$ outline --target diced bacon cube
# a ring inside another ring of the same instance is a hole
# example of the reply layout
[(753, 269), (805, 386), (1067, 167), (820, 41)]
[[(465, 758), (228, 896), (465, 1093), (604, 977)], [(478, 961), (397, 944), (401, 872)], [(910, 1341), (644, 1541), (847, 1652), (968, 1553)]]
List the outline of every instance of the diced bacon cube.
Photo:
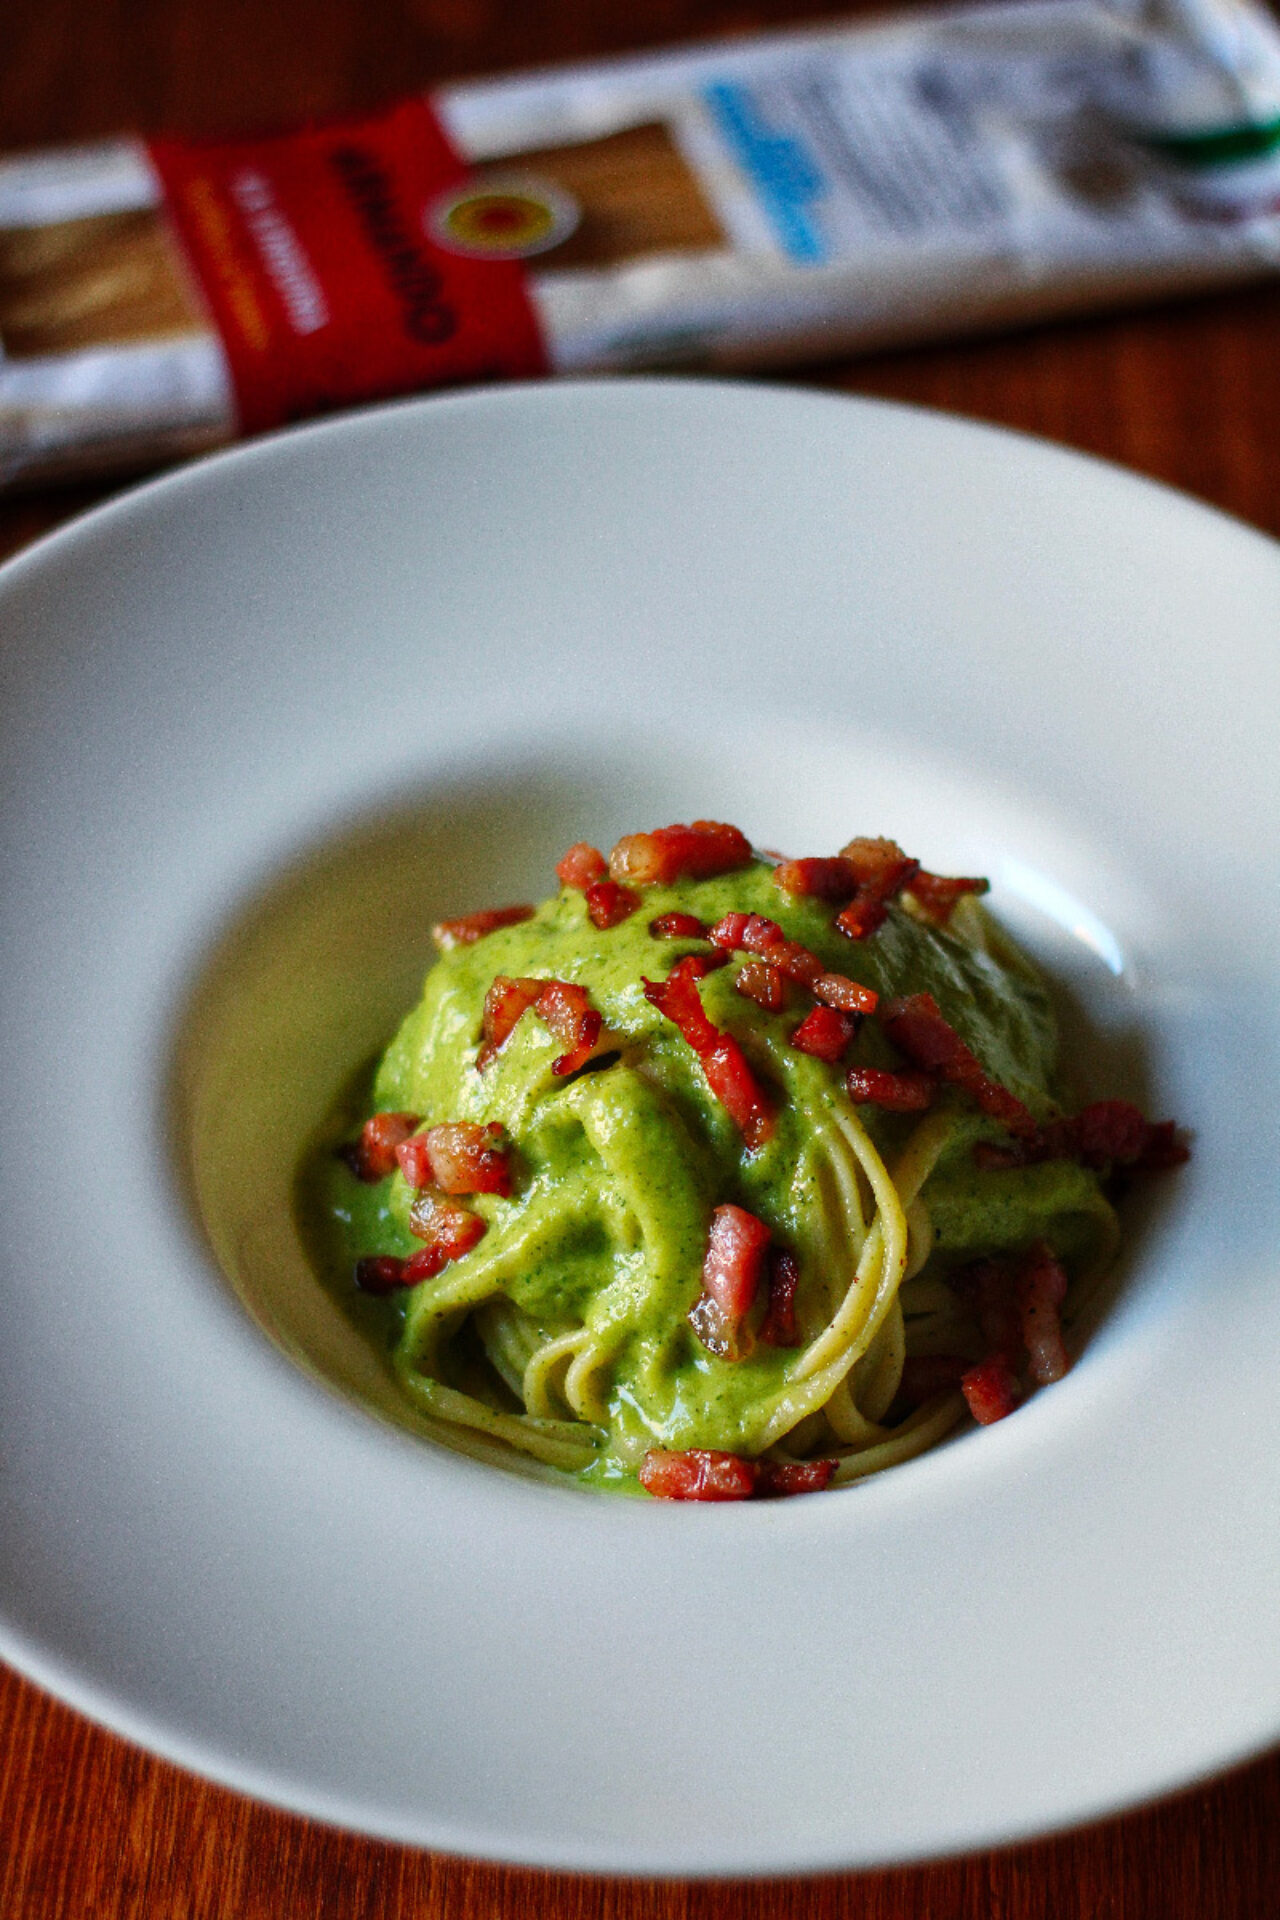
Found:
[(419, 1278), (431, 1277), (427, 1270), (432, 1259), (438, 1259), (438, 1266), (430, 1270), (435, 1271), (448, 1262), (460, 1258), (474, 1247), (486, 1232), (486, 1223), (475, 1213), (452, 1200), (425, 1192), (415, 1200), (410, 1210), (409, 1225), (414, 1235), (425, 1242), (425, 1248), (410, 1258), (420, 1263)]
[(795, 983), (809, 987), (825, 973), (821, 961), (800, 943), (788, 939), (779, 925), (763, 915), (735, 913), (726, 914), (711, 930), (710, 937), (714, 944), (723, 949), (749, 952), (761, 956)]
[(785, 1002), (785, 985), (783, 976), (776, 968), (763, 961), (751, 960), (742, 965), (734, 981), (735, 990), (767, 1011), (777, 1012), (783, 1009)]
[(767, 954), (771, 947), (784, 943), (786, 937), (778, 923), (762, 915), (735, 911), (727, 914), (710, 929), (709, 937), (714, 944), (727, 950), (749, 951), (758, 954)]
[(764, 1269), (764, 1260), (770, 1237), (769, 1230), (754, 1214), (729, 1203), (714, 1210), (702, 1275), (703, 1292), (689, 1314), (689, 1321), (704, 1346), (720, 1358), (737, 1361), (749, 1350), (750, 1342), (744, 1337), (743, 1322), (753, 1306)]
[(846, 1013), (864, 1015), (874, 1013), (880, 998), (876, 992), (840, 973), (823, 973), (811, 985), (816, 1000)]
[(603, 853), (588, 843), (578, 842), (571, 847), (557, 864), (555, 871), (563, 886), (575, 889), (584, 890), (605, 877), (609, 869)]
[(578, 1070), (590, 1057), (599, 1039), (603, 1024), (601, 1013), (591, 1007), (587, 991), (579, 985), (554, 980), (543, 984), (536, 1002), (536, 1014), (566, 1050), (552, 1062), (552, 1074), (563, 1077)]
[(760, 1087), (740, 1046), (731, 1036), (723, 1035), (713, 1049), (702, 1058), (702, 1065), (709, 1086), (738, 1127), (748, 1148), (754, 1150), (763, 1145), (772, 1137), (776, 1124), (776, 1116), (772, 1106)]
[(400, 1111), (383, 1111), (374, 1114), (365, 1122), (357, 1141), (340, 1148), (341, 1157), (353, 1173), (365, 1183), (375, 1183), (394, 1172), (396, 1165), (396, 1148), (413, 1134), (420, 1123), (417, 1115)]
[(1170, 1121), (1148, 1122), (1145, 1142), (1138, 1158), (1133, 1164), (1135, 1170), (1142, 1172), (1164, 1171), (1185, 1163), (1190, 1158), (1190, 1149), (1186, 1142), (1178, 1137), (1176, 1122)]
[(852, 940), (861, 941), (871, 937), (883, 924), (888, 914), (887, 902), (872, 894), (857, 899), (839, 913), (834, 923), (838, 931)]
[(1020, 1100), (985, 1072), (976, 1057), (942, 1015), (931, 994), (924, 992), (889, 1001), (881, 1010), (881, 1022), (890, 1040), (916, 1067), (943, 1078), (972, 1097), (981, 1111), (1019, 1137), (1034, 1138), (1038, 1131), (1032, 1115)]
[(691, 963), (697, 956), (684, 956), (663, 982), (642, 981), (645, 997), (661, 1013), (675, 1024), (686, 1041), (700, 1057), (712, 1050), (719, 1037), (719, 1031), (705, 1013), (696, 984), (698, 973)]
[(773, 878), (777, 886), (792, 895), (814, 897), (833, 903), (849, 901), (859, 886), (858, 871), (849, 859), (837, 856), (829, 858), (811, 858), (783, 861), (774, 870)]
[(612, 850), (608, 864), (612, 878), (622, 884), (642, 886), (671, 883), (683, 877), (707, 878), (748, 865), (752, 857), (750, 844), (737, 828), (721, 823), (699, 820), (687, 826), (676, 825), (623, 837)]
[(881, 1011), (881, 1022), (894, 1045), (924, 1071), (946, 1075), (958, 1070), (968, 1072), (973, 1055), (942, 1015), (931, 994), (918, 993), (887, 1001)]
[(682, 964), (686, 965), (690, 979), (699, 979), (712, 972), (717, 971), (729, 964), (730, 956), (726, 953), (718, 951), (707, 953), (698, 953), (685, 956)]
[(732, 1453), (699, 1449), (677, 1452), (652, 1448), (645, 1456), (639, 1471), (640, 1484), (654, 1497), (671, 1500), (717, 1501), (785, 1497), (820, 1491), (828, 1487), (838, 1465), (834, 1458), (803, 1462), (754, 1461)]
[(919, 868), (919, 863), (905, 855), (897, 843), (887, 839), (860, 838), (849, 842), (840, 853), (853, 871), (856, 887), (850, 904), (837, 916), (835, 924), (840, 932), (854, 940), (865, 940), (878, 929), (886, 917), (888, 903), (913, 879)]
[(704, 1290), (731, 1315), (741, 1318), (749, 1312), (755, 1300), (764, 1265), (764, 1256), (771, 1237), (769, 1228), (756, 1216), (735, 1204), (725, 1204), (714, 1209), (702, 1276)]
[(649, 933), (656, 939), (707, 939), (709, 930), (698, 917), (686, 912), (674, 911), (654, 918), (649, 924)]
[(924, 1111), (931, 1106), (936, 1096), (937, 1084), (929, 1074), (917, 1072), (895, 1072), (877, 1068), (855, 1067), (850, 1069), (846, 1077), (846, 1086), (851, 1099), (857, 1104), (874, 1104), (890, 1111), (907, 1112)]
[(696, 984), (704, 956), (690, 955), (679, 960), (666, 980), (660, 983), (643, 980), (644, 995), (666, 1018), (671, 1019), (700, 1060), (710, 1088), (736, 1122), (748, 1146), (754, 1149), (771, 1137), (775, 1123), (774, 1113), (737, 1042), (716, 1028), (704, 1011)]
[(789, 1348), (800, 1344), (801, 1338), (796, 1315), (796, 1296), (800, 1274), (799, 1264), (794, 1254), (782, 1249), (774, 1249), (769, 1256), (768, 1271), (768, 1305), (758, 1336), (761, 1343), (781, 1348)]
[(586, 888), (586, 904), (588, 916), (597, 930), (609, 930), (631, 916), (640, 906), (640, 898), (632, 889), (622, 886), (611, 880), (599, 880)]
[(1052, 1384), (1064, 1376), (1070, 1364), (1061, 1329), (1060, 1312), (1068, 1291), (1068, 1280), (1064, 1269), (1047, 1244), (1041, 1240), (1031, 1248), (1020, 1263), (1016, 1284), (1016, 1298), (1019, 1312), (1022, 1339), (1027, 1351), (1031, 1378), (1038, 1385)]
[(966, 1370), (959, 1384), (973, 1418), (980, 1424), (991, 1424), (1005, 1417), (1017, 1408), (1019, 1395), (1017, 1380), (1006, 1361), (999, 1356), (994, 1356)]
[(419, 1134), (400, 1144), (395, 1151), (399, 1169), (408, 1185), (415, 1189), (426, 1189), (434, 1183), (435, 1177), (427, 1136)]
[(734, 1362), (744, 1359), (754, 1346), (751, 1335), (742, 1320), (729, 1314), (713, 1297), (703, 1292), (687, 1314), (688, 1323), (705, 1349), (719, 1359)]
[(749, 1498), (755, 1492), (756, 1468), (752, 1461), (728, 1452), (700, 1449), (681, 1451), (650, 1449), (645, 1455), (639, 1470), (640, 1485), (653, 1497), (669, 1500), (694, 1501), (729, 1501)]
[(449, 1195), (493, 1193), (505, 1198), (511, 1194), (512, 1176), (508, 1151), (500, 1144), (502, 1132), (501, 1126), (467, 1122), (451, 1122), (434, 1126), (423, 1136), (431, 1180), (411, 1182), (420, 1186), (433, 1183)]
[(462, 945), (469, 945), (504, 927), (521, 923), (533, 917), (537, 909), (531, 905), (518, 905), (510, 907), (477, 911), (465, 916), (435, 924), (432, 929), (432, 939), (440, 951), (448, 951)]
[(826, 1490), (833, 1478), (838, 1463), (833, 1457), (803, 1462), (756, 1461), (756, 1498), (787, 1497)]
[(883, 898), (889, 897), (911, 883), (919, 868), (919, 863), (905, 854), (900, 846), (891, 839), (880, 837), (859, 837), (850, 841), (841, 849), (840, 858), (847, 863), (852, 871), (857, 885), (877, 888)]
[(542, 979), (531, 977), (511, 977), (499, 975), (494, 978), (485, 999), (482, 1021), (483, 1037), (476, 1064), (481, 1073), (487, 1068), (505, 1043), (524, 1012), (535, 1005), (546, 983)]
[(1060, 1124), (1062, 1131), (1069, 1135), (1069, 1147), (1087, 1166), (1102, 1167), (1113, 1160), (1122, 1165), (1132, 1165), (1140, 1159), (1147, 1143), (1149, 1127), (1140, 1109), (1128, 1102), (1119, 1100), (1105, 1100), (1089, 1104), (1070, 1120)]
[(977, 1142), (972, 1152), (977, 1165), (985, 1170), (1005, 1170), (1058, 1158), (1075, 1159), (1094, 1170), (1131, 1169), (1137, 1172), (1163, 1170), (1186, 1162), (1190, 1149), (1178, 1137), (1174, 1122), (1148, 1123), (1137, 1107), (1123, 1100), (1094, 1102), (1075, 1115), (1050, 1121), (1034, 1133), (1009, 1143)]
[(358, 1289), (375, 1296), (384, 1296), (399, 1288), (412, 1283), (405, 1278), (406, 1262), (393, 1256), (368, 1256), (358, 1260), (355, 1265), (354, 1280)]
[(792, 1032), (789, 1043), (792, 1048), (829, 1063), (837, 1062), (856, 1033), (856, 1018), (825, 1004), (813, 1008)]

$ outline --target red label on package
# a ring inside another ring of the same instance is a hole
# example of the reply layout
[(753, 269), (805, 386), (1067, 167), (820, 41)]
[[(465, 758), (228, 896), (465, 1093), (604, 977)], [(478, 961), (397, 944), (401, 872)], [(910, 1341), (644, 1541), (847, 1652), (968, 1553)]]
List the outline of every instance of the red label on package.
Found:
[(318, 126), (274, 137), (234, 143), (151, 142), (149, 149), (168, 207), (226, 350), (242, 430), (258, 431), (328, 410), (434, 386), (547, 372), (546, 353), (517, 260), (466, 256), (439, 246), (430, 229), (432, 207), (466, 180), (467, 170), (426, 99), (416, 97), (374, 117)]

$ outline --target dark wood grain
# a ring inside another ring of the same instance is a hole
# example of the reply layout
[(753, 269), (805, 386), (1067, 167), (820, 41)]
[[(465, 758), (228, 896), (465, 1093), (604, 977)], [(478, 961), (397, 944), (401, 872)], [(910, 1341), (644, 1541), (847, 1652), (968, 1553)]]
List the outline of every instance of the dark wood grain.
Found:
[[(887, 1874), (759, 1883), (678, 1885), (564, 1878), (445, 1859), (333, 1832), (242, 1799), (142, 1754), (0, 1669), (0, 1915), (6, 1920), (292, 1920), (642, 1920), (1123, 1920), (1266, 1920), (1280, 1912), (1280, 1757), (1271, 1757), (1165, 1805), (1029, 1847)], [(137, 127), (228, 131), (361, 106), (433, 80), (790, 22), (795, 10), (778, 0), (743, 6), (708, 0), (248, 0), (4, 0), (0, 8), (0, 149)], [(1128, 465), (1280, 534), (1280, 284), (1137, 313), (802, 371), (805, 383), (907, 400), (1031, 431)], [(86, 486), (0, 505), (0, 555), (14, 552), (110, 490)], [(855, 9), (811, 0), (804, 17), (838, 16)]]

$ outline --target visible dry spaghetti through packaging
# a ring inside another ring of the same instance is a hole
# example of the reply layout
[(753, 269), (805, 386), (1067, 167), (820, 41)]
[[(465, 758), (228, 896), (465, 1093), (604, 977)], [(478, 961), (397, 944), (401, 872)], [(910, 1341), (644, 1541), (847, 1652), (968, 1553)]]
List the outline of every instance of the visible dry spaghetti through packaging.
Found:
[(331, 408), (477, 379), (676, 366), (741, 370), (990, 327), (1245, 279), (1274, 270), (1280, 255), (1280, 32), (1249, 0), (1011, 0), (1011, 4), (936, 12), (448, 87), (366, 117), (257, 140), (210, 143), (122, 140), (0, 161), (0, 479), (9, 483), (153, 464)]

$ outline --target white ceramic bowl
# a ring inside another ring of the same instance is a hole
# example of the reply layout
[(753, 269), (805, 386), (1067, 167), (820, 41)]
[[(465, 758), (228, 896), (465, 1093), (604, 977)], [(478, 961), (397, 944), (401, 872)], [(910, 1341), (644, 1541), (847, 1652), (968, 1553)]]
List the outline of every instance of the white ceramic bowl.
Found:
[[(1280, 562), (1270, 542), (1184, 499), (1041, 444), (900, 408), (734, 385), (620, 382), (468, 394), (353, 416), (256, 444), (133, 492), (0, 571), (0, 995), (4, 1098), (0, 1116), (0, 1651), (73, 1704), (181, 1763), (301, 1812), (426, 1846), (562, 1866), (653, 1873), (747, 1873), (871, 1865), (1010, 1840), (1119, 1808), (1255, 1752), (1280, 1730), (1274, 1625), (1280, 1497), (1276, 735)], [(996, 906), (1088, 1009), (1077, 1030), (1101, 1092), (1133, 1089), (1195, 1130), (1194, 1160), (1137, 1214), (1116, 1300), (1071, 1376), (1004, 1423), (841, 1494), (736, 1508), (672, 1507), (542, 1486), (450, 1453), (370, 1412), (379, 1393), (298, 1256), (287, 1211), (292, 1156), (311, 1115), (415, 993), (433, 913), (542, 892), (563, 845), (695, 814), (735, 819), (762, 843), (818, 852), (857, 832), (891, 832), (939, 869), (990, 873)]]

